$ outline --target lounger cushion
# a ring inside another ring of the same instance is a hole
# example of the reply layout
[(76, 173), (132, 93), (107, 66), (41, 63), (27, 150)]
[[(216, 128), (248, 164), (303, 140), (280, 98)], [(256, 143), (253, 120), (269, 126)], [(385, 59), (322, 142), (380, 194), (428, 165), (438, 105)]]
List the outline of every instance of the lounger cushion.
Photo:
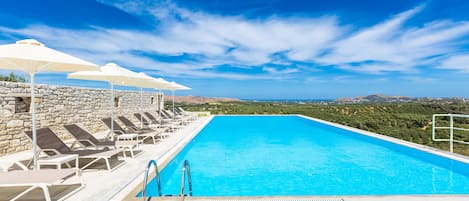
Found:
[(26, 170), (28, 171), (22, 170), (18, 170), (7, 172), (0, 172), (0, 185), (4, 186), (13, 185), (21, 185), (23, 184), (28, 185), (40, 183), (51, 184), (61, 180), (76, 173), (77, 170), (73, 169), (63, 169), (59, 170), (55, 169), (46, 169), (42, 170)]

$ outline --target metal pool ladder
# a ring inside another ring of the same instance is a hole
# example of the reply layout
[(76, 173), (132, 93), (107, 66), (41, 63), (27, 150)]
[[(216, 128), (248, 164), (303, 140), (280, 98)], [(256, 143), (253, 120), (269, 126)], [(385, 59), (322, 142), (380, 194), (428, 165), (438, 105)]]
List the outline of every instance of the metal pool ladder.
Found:
[[(191, 179), (190, 166), (188, 160), (184, 160), (182, 170), (181, 184), (180, 195), (182, 201), (184, 200), (185, 196), (193, 196), (192, 195), (192, 184)], [(185, 176), (187, 173), (187, 177), (189, 188), (189, 194), (187, 195), (185, 193)]]
[[(184, 200), (185, 196), (192, 196), (192, 184), (191, 179), (190, 166), (188, 160), (184, 160), (182, 170), (181, 184), (180, 193), (179, 197), (180, 196), (182, 201)], [(147, 199), (146, 192), (147, 185), (148, 183), (148, 179), (151, 167), (154, 166), (155, 176), (157, 180), (158, 194), (160, 197), (165, 196), (178, 196), (176, 195), (164, 195), (162, 194), (160, 178), (160, 173), (157, 164), (155, 160), (150, 160), (148, 164), (145, 172), (143, 186), (142, 193), (142, 197), (144, 201), (150, 200), (150, 198)], [(189, 190), (189, 194), (185, 194), (185, 180), (187, 174), (187, 178)]]
[(150, 168), (153, 166), (154, 166), (155, 174), (156, 174), (155, 176), (157, 180), (158, 192), (159, 196), (162, 196), (161, 186), (160, 179), (160, 173), (157, 164), (155, 160), (150, 160), (148, 164), (145, 172), (143, 186), (142, 193), (142, 197), (144, 201), (146, 201), (147, 200), (146, 195), (146, 190), (147, 186), (148, 178), (150, 172)]

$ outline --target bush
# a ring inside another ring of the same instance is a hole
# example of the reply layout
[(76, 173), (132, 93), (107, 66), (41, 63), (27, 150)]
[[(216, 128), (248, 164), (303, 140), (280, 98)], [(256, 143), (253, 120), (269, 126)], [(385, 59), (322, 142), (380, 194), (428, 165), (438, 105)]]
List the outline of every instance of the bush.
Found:
[(19, 82), (26, 82), (25, 78), (21, 76), (16, 75), (13, 73), (9, 73), (11, 74), (4, 76), (6, 75), (0, 75), (0, 81)]

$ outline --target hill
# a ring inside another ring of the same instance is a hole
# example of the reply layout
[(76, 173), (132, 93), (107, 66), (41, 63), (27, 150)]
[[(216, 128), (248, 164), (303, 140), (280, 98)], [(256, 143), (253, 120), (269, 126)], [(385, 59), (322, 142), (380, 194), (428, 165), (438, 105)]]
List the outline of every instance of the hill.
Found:
[(357, 97), (347, 98), (339, 98), (333, 101), (334, 103), (341, 104), (345, 104), (368, 103), (407, 103), (411, 102), (418, 103), (462, 103), (469, 102), (466, 98), (455, 97), (451, 98), (442, 98), (424, 97), (418, 98), (403, 96), (391, 96), (379, 94), (375, 94), (371, 95)]
[[(188, 95), (190, 96), (175, 96), (175, 101), (176, 103), (195, 104), (214, 103), (227, 102), (238, 102), (242, 100), (233, 98), (213, 97), (208, 97), (196, 96), (192, 96)], [(170, 103), (173, 97), (171, 96), (167, 96), (166, 98), (166, 102)]]

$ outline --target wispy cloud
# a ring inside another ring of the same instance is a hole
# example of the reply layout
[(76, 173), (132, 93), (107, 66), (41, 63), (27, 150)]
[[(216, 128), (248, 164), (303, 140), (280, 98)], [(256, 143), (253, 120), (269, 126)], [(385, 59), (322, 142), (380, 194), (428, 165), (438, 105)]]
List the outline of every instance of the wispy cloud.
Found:
[[(313, 72), (304, 69), (314, 65), (314, 71), (321, 66), (346, 71), (369, 74), (381, 74), (389, 72), (397, 72), (407, 74), (419, 73), (419, 67), (466, 70), (469, 56), (456, 55), (460, 46), (466, 45), (468, 41), (458, 40), (469, 35), (469, 22), (445, 20), (431, 21), (420, 26), (405, 24), (426, 7), (420, 6), (397, 14), (369, 27), (357, 27), (341, 22), (340, 16), (304, 17), (290, 17), (273, 16), (261, 19), (252, 19), (242, 16), (224, 16), (201, 11), (194, 11), (183, 8), (169, 1), (102, 1), (143, 19), (154, 25), (152, 29), (141, 30), (125, 29), (113, 29), (98, 27), (76, 30), (33, 24), (23, 28), (0, 27), (0, 31), (4, 35), (17, 35), (31, 37), (97, 63), (115, 62), (155, 73), (163, 76), (182, 77), (195, 77), (237, 79), (275, 79), (301, 77), (308, 82), (318, 81), (309, 75), (302, 75), (298, 72)], [(178, 56), (197, 55), (197, 59), (174, 62), (161, 61), (151, 55)], [(235, 66), (264, 72), (254, 74), (222, 71), (218, 70), (219, 65)]]
[(431, 77), (417, 76), (404, 76), (400, 78), (403, 80), (414, 82), (421, 83), (433, 82), (439, 80), (436, 78)]
[(299, 70), (294, 68), (281, 69), (281, 70), (271, 67), (264, 67), (263, 70), (271, 74), (289, 74), (299, 72)]
[(304, 83), (306, 84), (317, 83), (345, 83), (353, 81), (357, 81), (355, 80), (357, 79), (352, 76), (347, 76), (343, 75), (345, 76), (335, 76), (328, 78), (313, 76), (307, 77), (304, 79)]
[(409, 73), (416, 73), (416, 67), (424, 65), (434, 66), (434, 57), (446, 54), (454, 54), (462, 44), (454, 41), (469, 34), (469, 23), (465, 22), (437, 21), (426, 24), (422, 27), (404, 27), (405, 22), (421, 11), (424, 7), (418, 7), (397, 15), (392, 18), (374, 26), (360, 30), (350, 36), (336, 42), (329, 54), (316, 59), (326, 64), (335, 65), (347, 70), (368, 73), (398, 72)]
[(464, 72), (469, 73), (469, 54), (465, 54), (467, 55), (458, 55), (452, 56), (446, 59), (444, 59), (438, 67), (442, 69), (445, 69), (456, 70)]

